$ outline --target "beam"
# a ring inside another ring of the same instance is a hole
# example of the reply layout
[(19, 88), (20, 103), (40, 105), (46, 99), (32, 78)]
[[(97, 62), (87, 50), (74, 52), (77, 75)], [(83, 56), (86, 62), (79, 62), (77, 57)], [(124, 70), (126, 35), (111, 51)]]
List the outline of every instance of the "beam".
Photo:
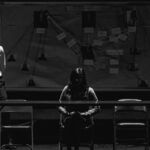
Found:
[(84, 102), (82, 101), (65, 102), (63, 102), (59, 103), (61, 102), (54, 100), (56, 101), (45, 101), (47, 100), (34, 101), (20, 100), (22, 99), (18, 100), (13, 100), (13, 99), (11, 100), (6, 100), (0, 101), (0, 106), (34, 106), (47, 107), (51, 107), (66, 106), (73, 105), (78, 106), (76, 105), (91, 106), (96, 106), (98, 105), (103, 106), (101, 105), (114, 106), (120, 105), (127, 106), (139, 106), (144, 105), (148, 106), (150, 105), (150, 101), (133, 102), (126, 102), (110, 101), (100, 101), (97, 103), (89, 101)]

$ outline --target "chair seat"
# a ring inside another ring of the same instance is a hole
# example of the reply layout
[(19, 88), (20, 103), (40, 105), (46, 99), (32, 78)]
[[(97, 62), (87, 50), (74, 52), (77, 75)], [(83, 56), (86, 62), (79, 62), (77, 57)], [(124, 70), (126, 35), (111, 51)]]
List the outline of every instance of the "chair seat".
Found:
[(128, 145), (137, 145), (135, 146), (141, 145), (139, 146), (144, 145), (146, 144), (144, 143), (146, 143), (144, 138), (129, 138), (125, 140), (124, 139), (120, 139), (116, 141), (116, 143)]
[(6, 126), (2, 126), (2, 128), (12, 129), (16, 129), (20, 128), (21, 129), (26, 129), (31, 128), (31, 126), (27, 126), (15, 125), (4, 125)]
[(5, 149), (16, 150), (18, 146), (19, 147), (20, 147), (24, 146), (30, 149), (31, 150), (32, 150), (32, 147), (28, 144), (5, 144), (1, 146), (1, 148), (2, 150)]
[(116, 125), (125, 126), (145, 126), (145, 123), (133, 122), (135, 123), (131, 122), (133, 123), (127, 122), (122, 122), (124, 123), (119, 123)]

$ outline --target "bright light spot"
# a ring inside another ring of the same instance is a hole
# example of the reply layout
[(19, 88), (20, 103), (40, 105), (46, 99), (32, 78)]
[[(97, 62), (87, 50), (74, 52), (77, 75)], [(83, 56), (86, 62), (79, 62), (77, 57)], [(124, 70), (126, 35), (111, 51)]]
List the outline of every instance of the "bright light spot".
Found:
[(0, 79), (2, 76), (2, 71), (0, 71)]

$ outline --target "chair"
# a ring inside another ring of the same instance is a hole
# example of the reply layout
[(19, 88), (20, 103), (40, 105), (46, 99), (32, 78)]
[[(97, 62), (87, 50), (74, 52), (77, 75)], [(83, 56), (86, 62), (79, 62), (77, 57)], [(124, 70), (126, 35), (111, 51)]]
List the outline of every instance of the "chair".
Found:
[[(117, 146), (117, 144), (130, 145), (138, 146), (139, 145), (144, 146), (145, 150), (148, 150), (149, 148), (149, 139), (148, 132), (149, 134), (148, 127), (148, 115), (146, 106), (124, 106), (119, 105), (114, 107), (114, 135), (113, 150), (116, 150)], [(139, 99), (120, 99), (119, 102), (141, 102), (141, 100)]]
[[(78, 139), (80, 137), (80, 140), (78, 146), (77, 144), (77, 149), (79, 149), (79, 147), (87, 147), (91, 150), (94, 150), (94, 135), (93, 137), (94, 133), (94, 124), (88, 127), (85, 127), (83, 130), (81, 135), (79, 136), (78, 135)], [(67, 147), (68, 145), (68, 141), (65, 140), (65, 134), (64, 136), (65, 132), (65, 127), (60, 120), (60, 124), (59, 137), (59, 150), (63, 150), (63, 147)], [(69, 146), (74, 147), (75, 145), (71, 143), (70, 145), (69, 143)], [(73, 131), (77, 132), (76, 130)], [(62, 118), (62, 115), (61, 116)]]
[[(2, 150), (5, 149), (13, 150), (19, 147), (25, 146), (28, 149), (33, 150), (33, 110), (32, 106), (4, 106), (1, 110), (1, 128), (0, 126), (1, 132), (1, 148)], [(13, 102), (17, 102), (17, 100), (13, 100)]]

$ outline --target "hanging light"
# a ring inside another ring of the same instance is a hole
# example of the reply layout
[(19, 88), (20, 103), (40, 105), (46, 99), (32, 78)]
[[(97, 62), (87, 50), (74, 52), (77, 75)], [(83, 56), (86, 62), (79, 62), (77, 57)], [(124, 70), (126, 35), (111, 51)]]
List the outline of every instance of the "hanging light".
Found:
[(39, 57), (37, 58), (42, 61), (46, 61), (47, 59), (44, 53), (41, 53)]
[(139, 78), (138, 81), (138, 87), (141, 88), (148, 88), (149, 86), (146, 80), (145, 80), (141, 78)]
[(138, 64), (134, 62), (130, 63), (128, 65), (128, 70), (131, 71), (138, 71), (139, 69)]
[(34, 87), (36, 85), (34, 80), (32, 79), (34, 78), (30, 78), (28, 81), (27, 86), (30, 87)]
[(25, 61), (24, 64), (22, 66), (21, 70), (24, 71), (29, 71), (29, 68), (27, 63)]
[(130, 54), (133, 55), (137, 55), (141, 54), (141, 51), (137, 48), (130, 48)]
[(12, 54), (11, 54), (8, 59), (8, 62), (15, 62), (16, 60), (14, 55)]

